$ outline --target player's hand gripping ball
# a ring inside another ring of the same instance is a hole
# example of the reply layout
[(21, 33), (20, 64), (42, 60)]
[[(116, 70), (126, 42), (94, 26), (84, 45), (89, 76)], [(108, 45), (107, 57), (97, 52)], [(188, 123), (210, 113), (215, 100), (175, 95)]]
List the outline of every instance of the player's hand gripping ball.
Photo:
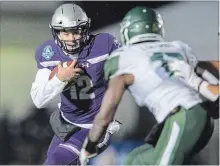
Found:
[[(56, 66), (51, 72), (48, 79), (50, 80), (57, 74), (58, 70), (58, 66)], [(61, 62), (61, 66), (65, 68), (66, 67), (70, 66), (73, 62), (74, 61), (69, 61), (65, 62)], [(73, 67), (76, 68), (78, 67), (78, 64), (77, 64)]]

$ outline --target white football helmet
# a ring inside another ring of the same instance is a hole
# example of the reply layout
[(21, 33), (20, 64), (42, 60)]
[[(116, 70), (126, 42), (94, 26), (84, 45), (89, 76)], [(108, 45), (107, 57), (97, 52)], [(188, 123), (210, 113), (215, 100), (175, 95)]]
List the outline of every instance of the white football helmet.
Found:
[[(91, 21), (90, 20), (87, 16), (84, 10), (79, 6), (75, 4), (71, 3), (67, 3), (60, 6), (56, 9), (52, 17), (51, 23), (49, 25), (52, 31), (52, 34), (56, 42), (63, 50), (65, 52), (69, 54), (74, 54), (80, 52), (86, 44), (89, 38), (89, 33), (90, 25)], [(61, 32), (62, 31), (72, 31), (73, 33), (80, 34), (81, 38), (77, 40), (71, 41), (73, 42), (72, 46), (73, 45), (71, 49), (67, 49), (67, 43), (64, 41), (60, 40), (59, 36), (59, 32)]]

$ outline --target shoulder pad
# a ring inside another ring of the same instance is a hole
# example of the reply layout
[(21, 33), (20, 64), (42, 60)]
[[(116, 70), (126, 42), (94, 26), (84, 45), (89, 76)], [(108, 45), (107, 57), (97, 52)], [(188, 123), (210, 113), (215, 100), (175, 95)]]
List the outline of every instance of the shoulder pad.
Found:
[[(45, 42), (39, 46), (36, 50), (35, 55), (35, 59), (38, 64), (38, 68), (40, 68), (47, 67), (43, 65), (39, 65), (43, 63), (47, 64), (51, 61), (55, 62), (55, 55), (57, 54), (58, 48), (58, 47), (53, 40), (49, 40)], [(58, 61), (57, 63), (59, 63)]]
[(95, 43), (93, 44), (97, 44), (100, 48), (102, 50), (106, 53), (110, 53), (115, 50), (119, 48), (121, 46), (117, 39), (112, 35), (108, 33), (99, 33), (101, 34), (97, 34), (95, 37)]

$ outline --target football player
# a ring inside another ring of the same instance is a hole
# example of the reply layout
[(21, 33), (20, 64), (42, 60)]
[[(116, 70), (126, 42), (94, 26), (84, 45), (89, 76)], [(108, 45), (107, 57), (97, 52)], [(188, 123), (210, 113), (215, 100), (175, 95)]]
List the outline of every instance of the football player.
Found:
[[(79, 155), (82, 144), (92, 125), (95, 116), (98, 112), (100, 108), (102, 99), (107, 86), (107, 83), (104, 78), (104, 63), (106, 59), (112, 51), (113, 51), (120, 46), (113, 36), (107, 33), (101, 33), (96, 35), (90, 34), (90, 26), (91, 22), (82, 8), (75, 4), (69, 2), (58, 7), (53, 14), (52, 19), (49, 25), (53, 36), (53, 40), (49, 40), (41, 44), (36, 50), (35, 58), (37, 63), (38, 70), (34, 81), (31, 88), (31, 96), (33, 101), (37, 108), (45, 107), (50, 103), (52, 103), (55, 98), (60, 95), (59, 112), (55, 112), (51, 115), (50, 122), (52, 128), (55, 133), (47, 153), (47, 158), (44, 164), (49, 165), (53, 165), (57, 164), (61, 165), (74, 164), (72, 165), (78, 164)], [(52, 71), (58, 64), (58, 70), (55, 76), (50, 80), (48, 79)], [(72, 61), (70, 66), (63, 66), (61, 62)]]
[[(86, 164), (88, 159), (97, 155), (96, 146), (115, 114), (118, 105), (125, 89), (128, 89), (139, 106), (145, 106), (151, 111), (158, 123), (156, 133), (159, 129), (159, 135), (155, 144), (147, 143), (136, 149), (129, 154), (126, 165), (169, 165), (173, 164), (178, 165), (183, 164), (185, 159), (189, 160), (197, 148), (196, 146), (202, 135), (208, 129), (207, 124), (210, 118), (207, 114), (207, 111), (202, 107), (203, 99), (199, 96), (201, 95), (213, 102), (216, 101), (219, 96), (218, 86), (211, 84), (197, 75), (194, 71), (194, 65), (187, 61), (191, 58), (194, 59), (191, 48), (185, 43), (178, 41), (166, 42), (163, 38), (164, 30), (161, 15), (154, 10), (146, 7), (137, 7), (130, 10), (123, 19), (121, 26), (121, 31), (122, 40), (125, 46), (113, 52), (105, 63), (105, 77), (108, 82), (108, 88), (103, 99), (100, 111), (95, 118), (93, 127), (85, 141), (80, 156), (81, 164)], [(181, 73), (180, 69), (186, 71)]]

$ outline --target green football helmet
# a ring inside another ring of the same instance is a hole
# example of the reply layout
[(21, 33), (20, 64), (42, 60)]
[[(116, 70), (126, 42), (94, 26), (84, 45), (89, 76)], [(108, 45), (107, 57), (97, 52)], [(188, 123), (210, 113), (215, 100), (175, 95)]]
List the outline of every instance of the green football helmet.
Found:
[(158, 41), (163, 40), (164, 34), (163, 21), (160, 14), (158, 13), (154, 10), (150, 8), (144, 7), (136, 7), (132, 9), (131, 9), (125, 16), (121, 23), (121, 27), (120, 32), (123, 45), (127, 45), (146, 41)]

